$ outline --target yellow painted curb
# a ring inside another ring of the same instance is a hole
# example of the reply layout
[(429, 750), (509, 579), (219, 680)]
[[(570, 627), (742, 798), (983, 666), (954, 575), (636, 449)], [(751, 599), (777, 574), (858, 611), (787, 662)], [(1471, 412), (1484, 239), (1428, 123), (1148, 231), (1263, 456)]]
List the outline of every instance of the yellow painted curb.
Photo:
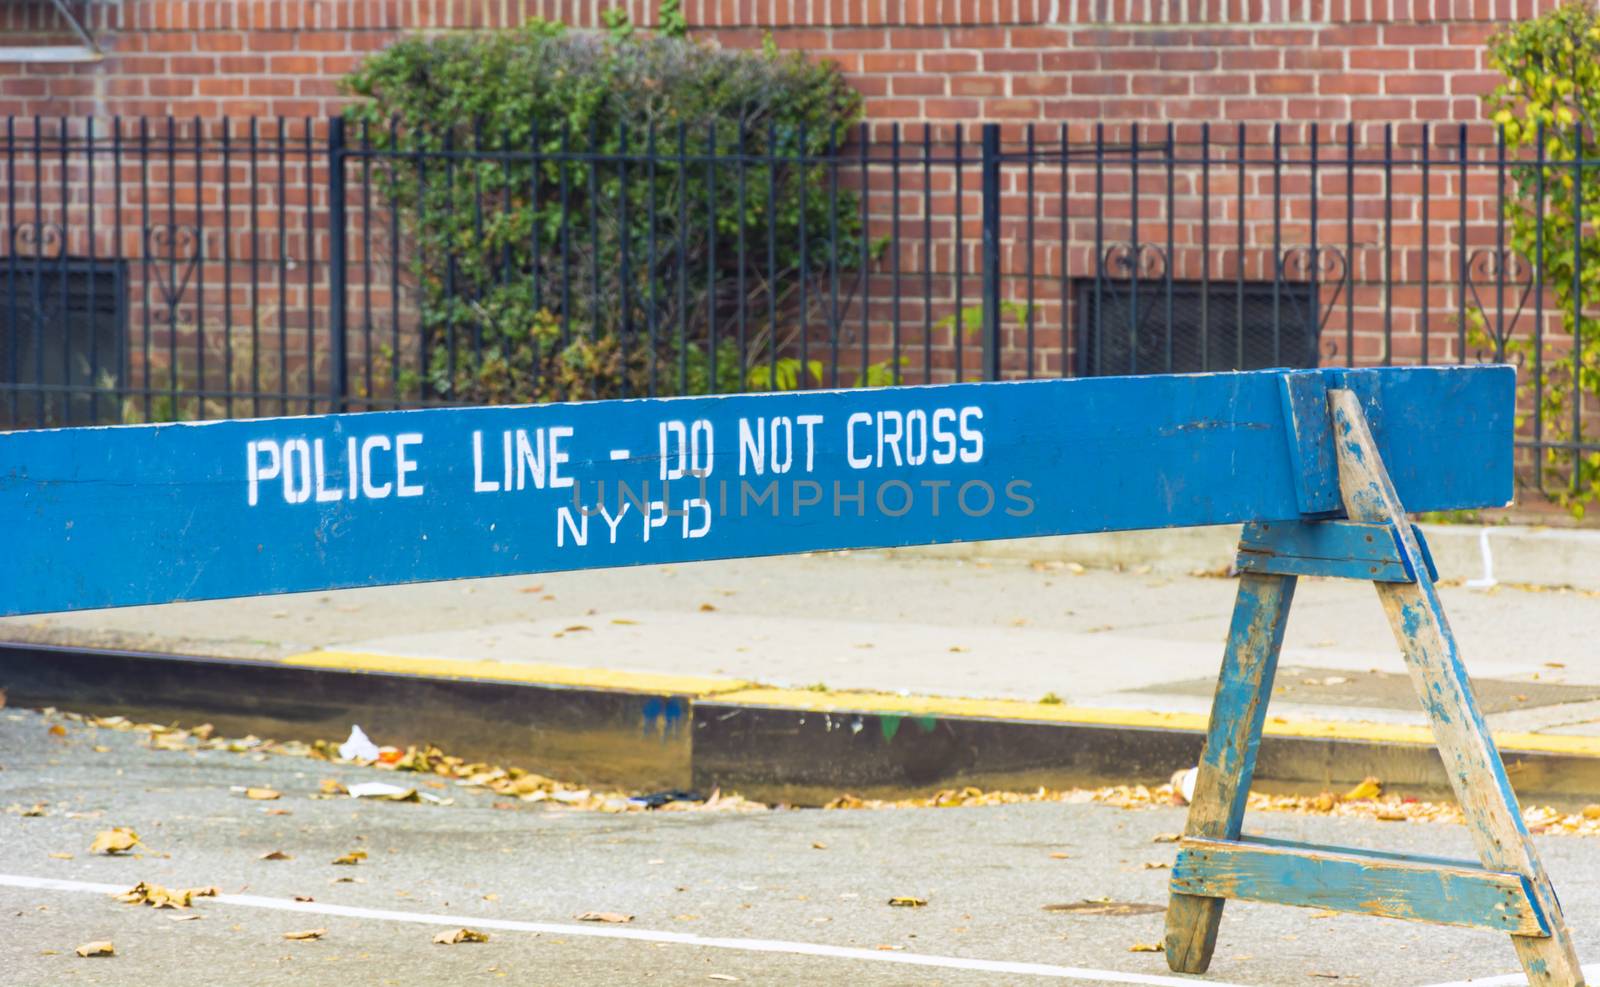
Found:
[[(1208, 721), (1206, 714), (1047, 704), (1017, 700), (993, 700), (864, 692), (827, 692), (762, 687), (742, 680), (544, 664), (444, 658), (428, 658), (327, 650), (292, 655), (280, 661), (288, 666), (433, 677), (505, 681), (534, 685), (680, 695), (715, 700), (719, 703), (811, 711), (992, 719), (1136, 729), (1166, 729), (1204, 732)], [(1269, 715), (1263, 729), (1266, 736), (1434, 746), (1433, 734), (1427, 726), (1291, 718)], [(1500, 733), (1494, 736), (1497, 746), (1509, 751), (1600, 757), (1600, 737)]]
[(546, 664), (442, 658), (407, 657), (372, 653), (325, 650), (293, 655), (279, 660), (284, 665), (342, 671), (358, 671), (446, 678), (494, 680), (568, 688), (582, 688), (695, 696), (711, 696), (748, 688), (750, 683), (735, 679), (636, 672)]
[[(1141, 729), (1148, 728), (1205, 731), (1209, 718), (1204, 714), (1046, 704), (1016, 700), (979, 700), (944, 697), (901, 696), (890, 694), (752, 688), (715, 696), (718, 703), (762, 706), (822, 712), (855, 712), (924, 716), (970, 717)], [(1269, 736), (1391, 743), (1434, 745), (1434, 738), (1428, 726), (1305, 719), (1269, 716), (1263, 730)], [(1497, 745), (1510, 751), (1600, 756), (1600, 738), (1519, 733), (1494, 735)]]

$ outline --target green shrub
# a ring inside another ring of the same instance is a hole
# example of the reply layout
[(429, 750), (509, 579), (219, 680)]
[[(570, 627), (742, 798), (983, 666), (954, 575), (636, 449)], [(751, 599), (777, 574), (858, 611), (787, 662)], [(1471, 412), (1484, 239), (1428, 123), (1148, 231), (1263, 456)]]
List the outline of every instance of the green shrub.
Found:
[[(349, 110), (352, 141), (371, 144), (381, 192), (397, 205), (430, 357), (427, 385), (435, 395), (463, 401), (511, 401), (800, 386), (820, 375), (793, 355), (802, 321), (798, 286), (807, 280), (815, 307), (835, 249), (846, 272), (859, 265), (860, 210), (855, 195), (836, 187), (819, 158), (860, 118), (860, 101), (834, 67), (775, 52), (724, 52), (668, 35), (643, 36), (616, 18), (609, 34), (585, 34), (537, 20), (516, 31), (407, 39), (372, 57), (345, 81), (349, 91), (368, 99)], [(730, 332), (742, 313), (749, 335)]]
[[(1583, 442), (1583, 417), (1574, 418), (1574, 407), (1592, 406), (1600, 392), (1600, 323), (1591, 310), (1600, 300), (1600, 238), (1592, 233), (1600, 224), (1600, 144), (1596, 144), (1596, 128), (1600, 123), (1600, 14), (1587, 3), (1572, 2), (1501, 32), (1490, 43), (1490, 62), (1506, 79), (1485, 99), (1492, 119), (1502, 127), (1509, 149), (1522, 152), (1512, 170), (1518, 193), (1504, 198), (1511, 247), (1535, 269), (1542, 251), (1543, 270), (1534, 272), (1560, 309), (1563, 329), (1574, 339), (1572, 352), (1549, 350), (1537, 354), (1535, 337), (1505, 341), (1503, 351), (1524, 361), (1523, 389), (1537, 392), (1545, 440), (1560, 444)], [(1571, 477), (1571, 486), (1555, 495), (1577, 517), (1600, 496), (1600, 453), (1574, 451), (1556, 446), (1543, 451), (1548, 463)], [(1481, 311), (1468, 311), (1471, 330), (1480, 344), (1490, 342)], [(1541, 151), (1546, 164), (1541, 168), (1536, 160)]]

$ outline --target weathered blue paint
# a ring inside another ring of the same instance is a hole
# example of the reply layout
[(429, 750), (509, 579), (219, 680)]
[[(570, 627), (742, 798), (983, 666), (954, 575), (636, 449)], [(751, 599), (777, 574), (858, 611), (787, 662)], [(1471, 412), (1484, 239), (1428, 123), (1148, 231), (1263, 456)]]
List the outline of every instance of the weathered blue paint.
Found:
[(1197, 780), (1196, 801), (1200, 800), (1201, 784), (1207, 784), (1207, 795), (1221, 795), (1219, 816), (1204, 820), (1208, 830), (1201, 835), (1231, 838), (1239, 834), (1282, 640), (1297, 581), (1294, 576), (1243, 576), (1241, 577), (1202, 758), (1202, 778)]
[(1418, 526), (1413, 524), (1410, 528), (1417, 547), (1421, 554), (1425, 567), (1430, 579), (1436, 582), (1439, 578), (1437, 569), (1428, 544), (1423, 532)]
[(1334, 513), (1340, 510), (1339, 488), (1327, 404), (1328, 374), (1288, 374), (1280, 378), (1285, 420), (1290, 432), (1289, 446), (1296, 479), (1296, 494), (1301, 514), (1309, 516)]
[(1407, 560), (1393, 525), (1344, 521), (1248, 523), (1243, 530), (1237, 564), (1241, 571), (1269, 572), (1283, 574), (1328, 576), (1384, 582), (1415, 582), (1415, 576)]
[[(857, 548), (1300, 517), (1301, 496), (1277, 372), (1228, 374), (954, 385), (914, 388), (358, 414), (284, 419), (20, 432), (0, 435), (0, 522), (8, 541), (0, 565), (0, 615), (510, 574)], [(1502, 366), (1327, 372), (1359, 381), (1386, 410), (1380, 441), (1402, 495), (1418, 511), (1504, 504), (1510, 498), (1514, 372)], [(543, 437), (544, 488), (535, 487), (536, 471), (515, 471), (507, 493), (503, 436), (521, 429), (532, 452)], [(709, 466), (704, 493), (694, 477), (678, 478), (662, 496), (663, 468)], [(909, 447), (902, 437), (937, 417), (947, 438)], [(680, 447), (692, 445), (700, 422), (700, 462), (679, 461)], [(757, 476), (750, 453), (758, 435), (765, 463)], [(596, 509), (603, 500), (609, 514), (584, 517), (573, 505)], [(662, 500), (646, 530), (643, 508)]]
[(1476, 864), (1348, 849), (1244, 840), (1232, 841), (1184, 840), (1173, 868), (1170, 887), (1178, 893), (1278, 903), (1485, 929), (1527, 936), (1549, 936), (1549, 929), (1525, 879), (1518, 875), (1484, 870)]
[(671, 737), (686, 724), (689, 713), (689, 705), (683, 697), (670, 696), (666, 697), (649, 697), (642, 705), (642, 728), (645, 734), (660, 734), (664, 737)]

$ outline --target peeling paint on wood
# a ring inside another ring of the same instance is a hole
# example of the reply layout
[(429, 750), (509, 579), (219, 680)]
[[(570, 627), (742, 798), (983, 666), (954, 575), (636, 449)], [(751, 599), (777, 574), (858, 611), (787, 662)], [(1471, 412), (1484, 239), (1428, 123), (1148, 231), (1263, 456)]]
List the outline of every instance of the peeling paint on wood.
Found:
[(1541, 910), (1533, 900), (1526, 879), (1517, 874), (1489, 871), (1469, 862), (1418, 858), (1341, 848), (1250, 840), (1226, 841), (1184, 839), (1171, 876), (1172, 887), (1185, 893), (1326, 909), (1439, 924), (1455, 925), (1536, 937), (1549, 936)]
[(1399, 547), (1393, 525), (1343, 521), (1253, 523), (1244, 526), (1237, 563), (1241, 571), (1351, 578), (1385, 582), (1413, 582), (1415, 577)]

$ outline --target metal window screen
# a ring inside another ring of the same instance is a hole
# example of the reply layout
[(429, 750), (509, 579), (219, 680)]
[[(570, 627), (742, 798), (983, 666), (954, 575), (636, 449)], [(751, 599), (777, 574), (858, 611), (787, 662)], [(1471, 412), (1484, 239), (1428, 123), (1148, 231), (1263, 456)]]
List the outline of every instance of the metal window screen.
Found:
[(119, 387), (125, 358), (126, 306), (123, 296), (126, 280), (125, 263), (113, 260), (0, 258), (0, 401), (12, 427), (62, 426), (119, 420), (115, 396), (94, 390)]
[(1228, 282), (1172, 281), (1169, 290), (1165, 280), (1081, 279), (1074, 283), (1076, 369), (1079, 376), (1198, 372), (1282, 367), (1307, 368), (1317, 366), (1317, 310), (1313, 303), (1313, 285), (1303, 282)]

